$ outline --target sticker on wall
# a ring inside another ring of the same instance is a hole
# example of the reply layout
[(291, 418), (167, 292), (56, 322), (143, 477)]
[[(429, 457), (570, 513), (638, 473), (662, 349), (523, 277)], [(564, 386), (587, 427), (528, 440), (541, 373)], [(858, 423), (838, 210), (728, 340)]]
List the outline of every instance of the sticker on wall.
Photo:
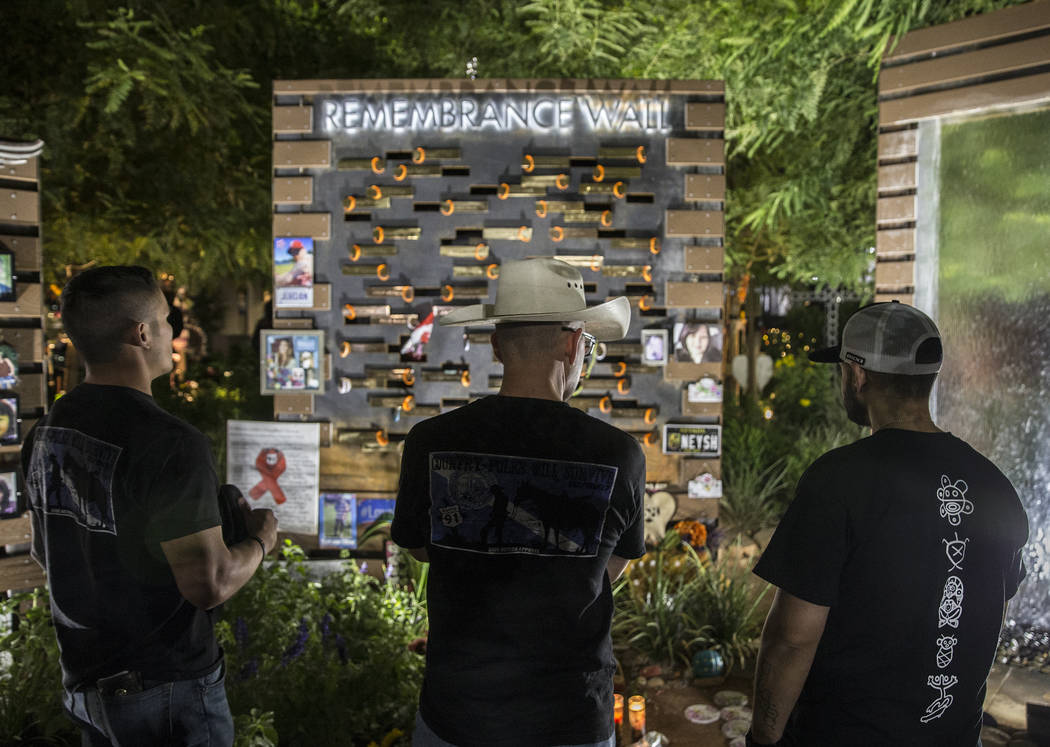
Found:
[(706, 376), (695, 382), (689, 383), (687, 387), (687, 401), (693, 403), (721, 403), (723, 400), (723, 387), (721, 381), (713, 377)]
[(313, 239), (308, 237), (299, 238), (278, 238), (274, 239), (273, 257), (275, 297), (274, 295), (274, 308), (312, 308), (314, 303), (313, 293), (314, 255)]
[(709, 472), (705, 472), (688, 481), (688, 497), (693, 498), (718, 498), (722, 497), (722, 483), (721, 479), (716, 478)]
[(680, 454), (693, 456), (714, 458), (721, 455), (721, 426), (701, 424), (673, 424), (669, 423), (664, 425), (663, 432), (663, 454)]

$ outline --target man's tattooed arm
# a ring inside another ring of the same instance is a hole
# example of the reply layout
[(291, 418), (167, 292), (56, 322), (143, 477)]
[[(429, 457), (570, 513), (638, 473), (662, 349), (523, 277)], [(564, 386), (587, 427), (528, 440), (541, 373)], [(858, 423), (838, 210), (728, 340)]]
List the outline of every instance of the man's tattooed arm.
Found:
[(829, 608), (808, 603), (778, 589), (764, 628), (756, 669), (752, 731), (754, 744), (774, 744), (781, 738), (789, 716), (793, 709), (808, 675), (825, 625)]

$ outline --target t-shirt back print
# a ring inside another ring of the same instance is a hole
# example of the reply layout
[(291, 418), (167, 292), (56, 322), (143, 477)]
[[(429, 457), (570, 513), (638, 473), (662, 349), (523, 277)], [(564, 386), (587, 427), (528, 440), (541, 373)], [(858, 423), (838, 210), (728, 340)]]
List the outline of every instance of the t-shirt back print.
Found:
[(431, 544), (449, 549), (489, 554), (515, 554), (553, 556), (593, 557), (597, 555), (617, 473), (617, 467), (586, 463), (457, 452), (432, 452), (430, 456)]
[(34, 445), (28, 478), (32, 490), (30, 495), (44, 503), (37, 507), (47, 514), (70, 517), (86, 530), (117, 534), (113, 503), (113, 488), (114, 474), (121, 451), (119, 447), (91, 437), (72, 429), (57, 427), (39, 427)]
[[(949, 692), (959, 681), (957, 675), (946, 672), (952, 662), (955, 647), (960, 641), (951, 631), (958, 628), (963, 609), (964, 583), (960, 575), (963, 569), (968, 538), (960, 536), (958, 531), (953, 531), (952, 536), (943, 538), (942, 542), (948, 563), (947, 576), (938, 610), (938, 630), (942, 632), (936, 640), (935, 663), (940, 673), (927, 676), (927, 685), (935, 690), (936, 695), (919, 720), (925, 724), (940, 718), (952, 704), (955, 698)], [(953, 529), (962, 525), (962, 517), (973, 515), (974, 503), (966, 497), (968, 486), (963, 480), (953, 481), (946, 475), (942, 475), (936, 495), (939, 502), (939, 514)]]

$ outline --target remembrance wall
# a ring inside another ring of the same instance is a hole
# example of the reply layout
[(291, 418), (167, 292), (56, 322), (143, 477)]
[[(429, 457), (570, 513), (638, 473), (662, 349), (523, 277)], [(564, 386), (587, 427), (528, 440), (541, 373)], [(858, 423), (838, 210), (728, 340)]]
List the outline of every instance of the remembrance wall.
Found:
[(625, 294), (632, 303), (632, 323), (626, 339), (600, 346), (598, 361), (571, 404), (617, 425), (639, 439), (648, 455), (648, 480), (677, 497), (677, 517), (715, 519), (720, 491), (720, 435), (725, 313), (723, 274), (725, 176), (724, 85), (716, 81), (582, 80), (441, 80), (281, 80), (274, 83), (273, 216), (275, 276), (273, 328), (261, 336), (262, 389), (273, 394), (277, 420), (320, 422), (320, 490), (378, 497), (396, 492), (400, 442), (414, 423), (498, 390), (501, 371), (489, 344), (490, 327), (441, 329), (433, 321), (459, 305), (491, 301), (502, 260), (552, 255), (581, 269), (589, 304)]

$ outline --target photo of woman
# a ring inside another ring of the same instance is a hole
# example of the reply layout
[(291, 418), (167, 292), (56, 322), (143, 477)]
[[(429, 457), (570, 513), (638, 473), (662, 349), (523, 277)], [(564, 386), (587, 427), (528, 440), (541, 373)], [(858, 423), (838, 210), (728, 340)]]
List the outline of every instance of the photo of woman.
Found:
[(687, 323), (676, 323), (674, 327), (675, 347), (675, 360), (680, 362), (703, 363), (722, 362), (722, 330), (719, 325), (705, 323), (689, 322)]
[(17, 414), (18, 406), (18, 401), (17, 397), (6, 396), (0, 399), (0, 444), (7, 445), (15, 444), (19, 443), (20, 439)]
[(263, 331), (261, 335), (262, 376), (261, 389), (263, 393), (274, 393), (282, 391), (297, 391), (319, 392), (323, 391), (323, 383), (319, 374), (318, 364), (323, 347), (322, 333), (318, 331), (304, 332), (289, 335), (287, 331)]

